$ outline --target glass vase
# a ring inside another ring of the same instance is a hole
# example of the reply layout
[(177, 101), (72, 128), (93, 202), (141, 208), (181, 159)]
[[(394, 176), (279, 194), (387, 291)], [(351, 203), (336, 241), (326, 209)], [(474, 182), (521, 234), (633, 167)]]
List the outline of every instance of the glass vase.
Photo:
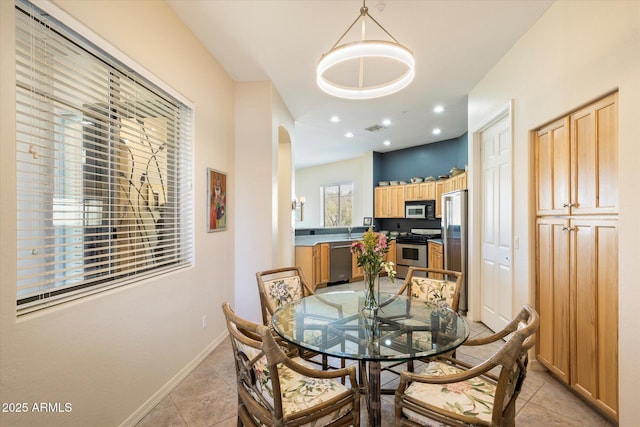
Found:
[(379, 306), (379, 282), (380, 278), (379, 272), (371, 273), (367, 273), (365, 270), (364, 277), (365, 293), (365, 297), (363, 307), (363, 311), (367, 316), (371, 317), (375, 317), (377, 314)]

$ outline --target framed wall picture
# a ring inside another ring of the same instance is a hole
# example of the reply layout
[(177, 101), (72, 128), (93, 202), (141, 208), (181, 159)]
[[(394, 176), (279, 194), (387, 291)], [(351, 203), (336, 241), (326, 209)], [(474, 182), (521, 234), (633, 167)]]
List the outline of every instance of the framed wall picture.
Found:
[(227, 227), (227, 216), (226, 207), (227, 195), (226, 174), (208, 167), (207, 172), (207, 232), (225, 231)]

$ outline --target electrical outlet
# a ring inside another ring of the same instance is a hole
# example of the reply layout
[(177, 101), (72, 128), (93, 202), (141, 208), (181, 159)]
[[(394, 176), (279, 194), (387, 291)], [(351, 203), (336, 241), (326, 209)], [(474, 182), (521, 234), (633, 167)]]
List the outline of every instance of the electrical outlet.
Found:
[(202, 329), (205, 329), (207, 326), (207, 316), (205, 315), (203, 315), (201, 321), (202, 319)]

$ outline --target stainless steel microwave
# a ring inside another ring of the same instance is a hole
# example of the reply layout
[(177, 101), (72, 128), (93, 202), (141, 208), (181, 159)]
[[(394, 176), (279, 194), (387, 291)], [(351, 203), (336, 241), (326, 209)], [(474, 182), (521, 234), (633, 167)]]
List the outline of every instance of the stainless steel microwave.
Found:
[(410, 219), (426, 219), (435, 220), (435, 200), (425, 200), (423, 201), (417, 201), (405, 202), (405, 218)]

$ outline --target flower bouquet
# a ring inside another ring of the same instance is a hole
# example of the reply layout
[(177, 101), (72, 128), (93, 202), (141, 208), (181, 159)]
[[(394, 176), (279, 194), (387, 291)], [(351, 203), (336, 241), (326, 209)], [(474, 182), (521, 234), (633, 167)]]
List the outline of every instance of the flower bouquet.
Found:
[(396, 272), (393, 268), (393, 263), (389, 261), (385, 261), (384, 256), (389, 250), (387, 239), (383, 234), (374, 232), (371, 227), (364, 233), (361, 241), (354, 242), (351, 246), (351, 253), (357, 256), (357, 267), (363, 267), (365, 288), (365, 296), (364, 309), (376, 315), (379, 303), (379, 275), (384, 268), (392, 282), (394, 281)]

